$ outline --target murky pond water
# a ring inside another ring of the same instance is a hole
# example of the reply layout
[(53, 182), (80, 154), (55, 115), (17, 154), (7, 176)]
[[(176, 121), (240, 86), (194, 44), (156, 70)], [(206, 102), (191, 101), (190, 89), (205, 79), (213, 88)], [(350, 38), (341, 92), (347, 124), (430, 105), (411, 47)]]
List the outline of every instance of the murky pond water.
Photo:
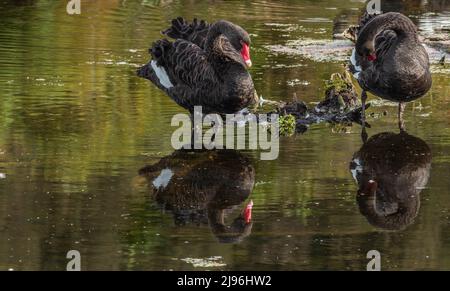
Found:
[[(363, 147), (359, 125), (342, 132), (326, 124), (314, 126), (305, 134), (281, 139), (280, 158), (274, 161), (260, 161), (256, 152), (221, 152), (188, 154), (173, 151), (170, 141), (172, 115), (185, 112), (148, 82), (135, 76), (136, 68), (148, 61), (147, 49), (172, 18), (181, 15), (188, 18), (225, 19), (239, 23), (252, 34), (254, 66), (251, 70), (258, 93), (273, 100), (291, 100), (294, 93), (307, 102), (317, 102), (323, 97), (325, 81), (335, 72), (343, 72), (342, 56), (350, 53), (346, 41), (332, 42), (333, 36), (357, 20), (364, 6), (363, 1), (155, 1), (82, 1), (82, 15), (67, 16), (66, 1), (0, 1), (0, 270), (65, 270), (68, 250), (80, 250), (83, 270), (365, 270), (368, 250), (378, 250), (382, 255), (382, 266), (384, 270), (450, 269), (450, 75), (449, 68), (433, 64), (434, 86), (426, 97), (406, 108), (408, 135), (398, 136), (395, 107), (375, 101), (371, 110), (377, 116), (386, 110), (387, 116), (369, 119), (371, 141)], [(415, 1), (387, 1), (384, 11), (400, 11), (410, 16), (424, 32), (449, 33), (450, 3), (446, 1)], [(354, 179), (364, 176), (364, 171), (377, 174), (388, 198), (379, 205), (377, 211), (370, 210), (370, 199), (357, 198), (358, 187)], [(252, 224), (244, 223), (239, 215), (251, 199), (253, 203)], [(165, 195), (154, 195), (152, 185), (166, 186), (167, 178), (173, 181)], [(389, 222), (379, 214), (383, 212), (394, 215)], [(380, 139), (390, 146), (379, 146)]]

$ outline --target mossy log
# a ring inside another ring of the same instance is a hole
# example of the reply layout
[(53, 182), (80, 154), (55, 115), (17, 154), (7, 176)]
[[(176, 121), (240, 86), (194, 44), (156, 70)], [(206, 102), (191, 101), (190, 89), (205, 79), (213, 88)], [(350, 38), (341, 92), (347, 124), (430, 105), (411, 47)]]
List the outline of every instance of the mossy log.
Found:
[[(307, 131), (310, 125), (325, 122), (331, 123), (336, 125), (341, 124), (350, 125), (354, 123), (362, 125), (362, 109), (359, 96), (348, 72), (343, 74), (337, 73), (332, 75), (330, 79), (326, 84), (324, 100), (311, 109), (305, 102), (298, 99), (296, 94), (291, 102), (285, 103), (277, 103), (276, 110), (270, 113), (276, 113), (280, 115), (279, 122), (281, 135), (291, 135), (295, 132), (299, 133), (303, 133)], [(369, 103), (366, 107), (367, 109), (370, 105)], [(371, 127), (367, 123), (366, 126)]]

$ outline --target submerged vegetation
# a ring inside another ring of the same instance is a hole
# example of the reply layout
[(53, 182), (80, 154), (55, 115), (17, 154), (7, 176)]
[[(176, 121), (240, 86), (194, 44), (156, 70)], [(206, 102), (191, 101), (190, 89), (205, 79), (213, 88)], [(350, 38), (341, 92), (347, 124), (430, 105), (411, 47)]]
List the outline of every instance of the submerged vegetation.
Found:
[(341, 92), (349, 90), (353, 90), (353, 86), (349, 80), (341, 75), (336, 73), (332, 75), (330, 79), (326, 81), (326, 85), (325, 87), (326, 93), (324, 94), (329, 95), (332, 90), (336, 92)]

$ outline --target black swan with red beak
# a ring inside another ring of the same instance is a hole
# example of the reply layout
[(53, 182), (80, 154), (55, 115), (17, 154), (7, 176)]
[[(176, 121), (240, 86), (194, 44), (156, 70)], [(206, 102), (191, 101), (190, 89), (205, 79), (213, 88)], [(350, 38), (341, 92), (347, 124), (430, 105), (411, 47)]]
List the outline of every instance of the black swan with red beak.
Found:
[(222, 20), (212, 24), (195, 20), (191, 23), (187, 23), (183, 18), (173, 19), (171, 28), (161, 32), (166, 36), (176, 39), (175, 43), (164, 39), (155, 42), (150, 50), (152, 61), (138, 70), (138, 76), (148, 79), (169, 96), (178, 104), (192, 113), (195, 106), (201, 106), (204, 113), (218, 113), (231, 114), (242, 110), (256, 103), (257, 99), (253, 81), (248, 71), (251, 65), (250, 52), (250, 36), (243, 28), (230, 22)]
[(399, 127), (404, 130), (403, 113), (406, 102), (413, 101), (425, 95), (430, 89), (432, 85), (429, 57), (419, 39), (416, 26), (409, 18), (399, 13), (392, 12), (375, 16), (366, 14), (362, 19), (360, 25), (356, 29), (356, 46), (351, 59), (353, 72), (363, 90), (362, 97), (364, 114), (367, 97), (366, 90), (384, 99), (400, 103), (399, 108)]

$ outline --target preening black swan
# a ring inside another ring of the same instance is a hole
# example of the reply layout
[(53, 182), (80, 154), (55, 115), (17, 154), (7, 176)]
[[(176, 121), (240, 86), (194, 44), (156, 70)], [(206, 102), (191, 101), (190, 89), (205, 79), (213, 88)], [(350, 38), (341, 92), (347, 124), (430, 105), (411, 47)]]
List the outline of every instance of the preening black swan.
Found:
[(429, 181), (432, 157), (430, 148), (422, 139), (412, 136), (403, 131), (399, 134), (391, 133), (381, 133), (370, 138), (354, 156), (349, 168), (359, 187), (357, 198), (358, 204), (361, 212), (373, 226), (388, 230), (401, 230), (413, 223), (418, 214), (420, 206), (420, 194)]
[(366, 90), (384, 99), (400, 103), (399, 108), (399, 126), (404, 131), (403, 114), (405, 107), (405, 102), (413, 101), (425, 95), (430, 89), (432, 85), (432, 79), (430, 69), (429, 57), (418, 36), (416, 27), (410, 19), (402, 14), (393, 12), (379, 15), (366, 15), (362, 18), (360, 26), (356, 28), (356, 46), (351, 58), (353, 72), (363, 90), (362, 96), (363, 108), (365, 114), (365, 105), (367, 98)]
[(240, 214), (230, 225), (226, 225), (225, 220), (227, 212), (242, 204), (252, 193), (255, 181), (255, 171), (249, 160), (239, 152), (230, 150), (212, 151), (197, 151), (193, 152), (180, 150), (175, 152), (171, 155), (160, 160), (157, 164), (140, 169), (140, 175), (145, 176), (151, 186), (153, 198), (167, 210), (173, 211), (177, 225), (182, 225), (192, 222), (197, 224), (208, 223), (214, 235), (223, 243), (236, 243), (241, 241), (251, 233), (252, 225), (252, 210), (253, 202), (249, 202)]
[(173, 42), (164, 39), (155, 42), (150, 50), (152, 61), (138, 70), (138, 75), (149, 80), (168, 95), (178, 104), (192, 113), (195, 106), (202, 106), (203, 113), (217, 113), (232, 114), (240, 111), (258, 102), (252, 79), (247, 69), (251, 66), (250, 51), (250, 36), (243, 28), (230, 22), (222, 20), (212, 24), (195, 20), (191, 23), (187, 23), (182, 17), (172, 21), (172, 26), (162, 33), (177, 40)]

